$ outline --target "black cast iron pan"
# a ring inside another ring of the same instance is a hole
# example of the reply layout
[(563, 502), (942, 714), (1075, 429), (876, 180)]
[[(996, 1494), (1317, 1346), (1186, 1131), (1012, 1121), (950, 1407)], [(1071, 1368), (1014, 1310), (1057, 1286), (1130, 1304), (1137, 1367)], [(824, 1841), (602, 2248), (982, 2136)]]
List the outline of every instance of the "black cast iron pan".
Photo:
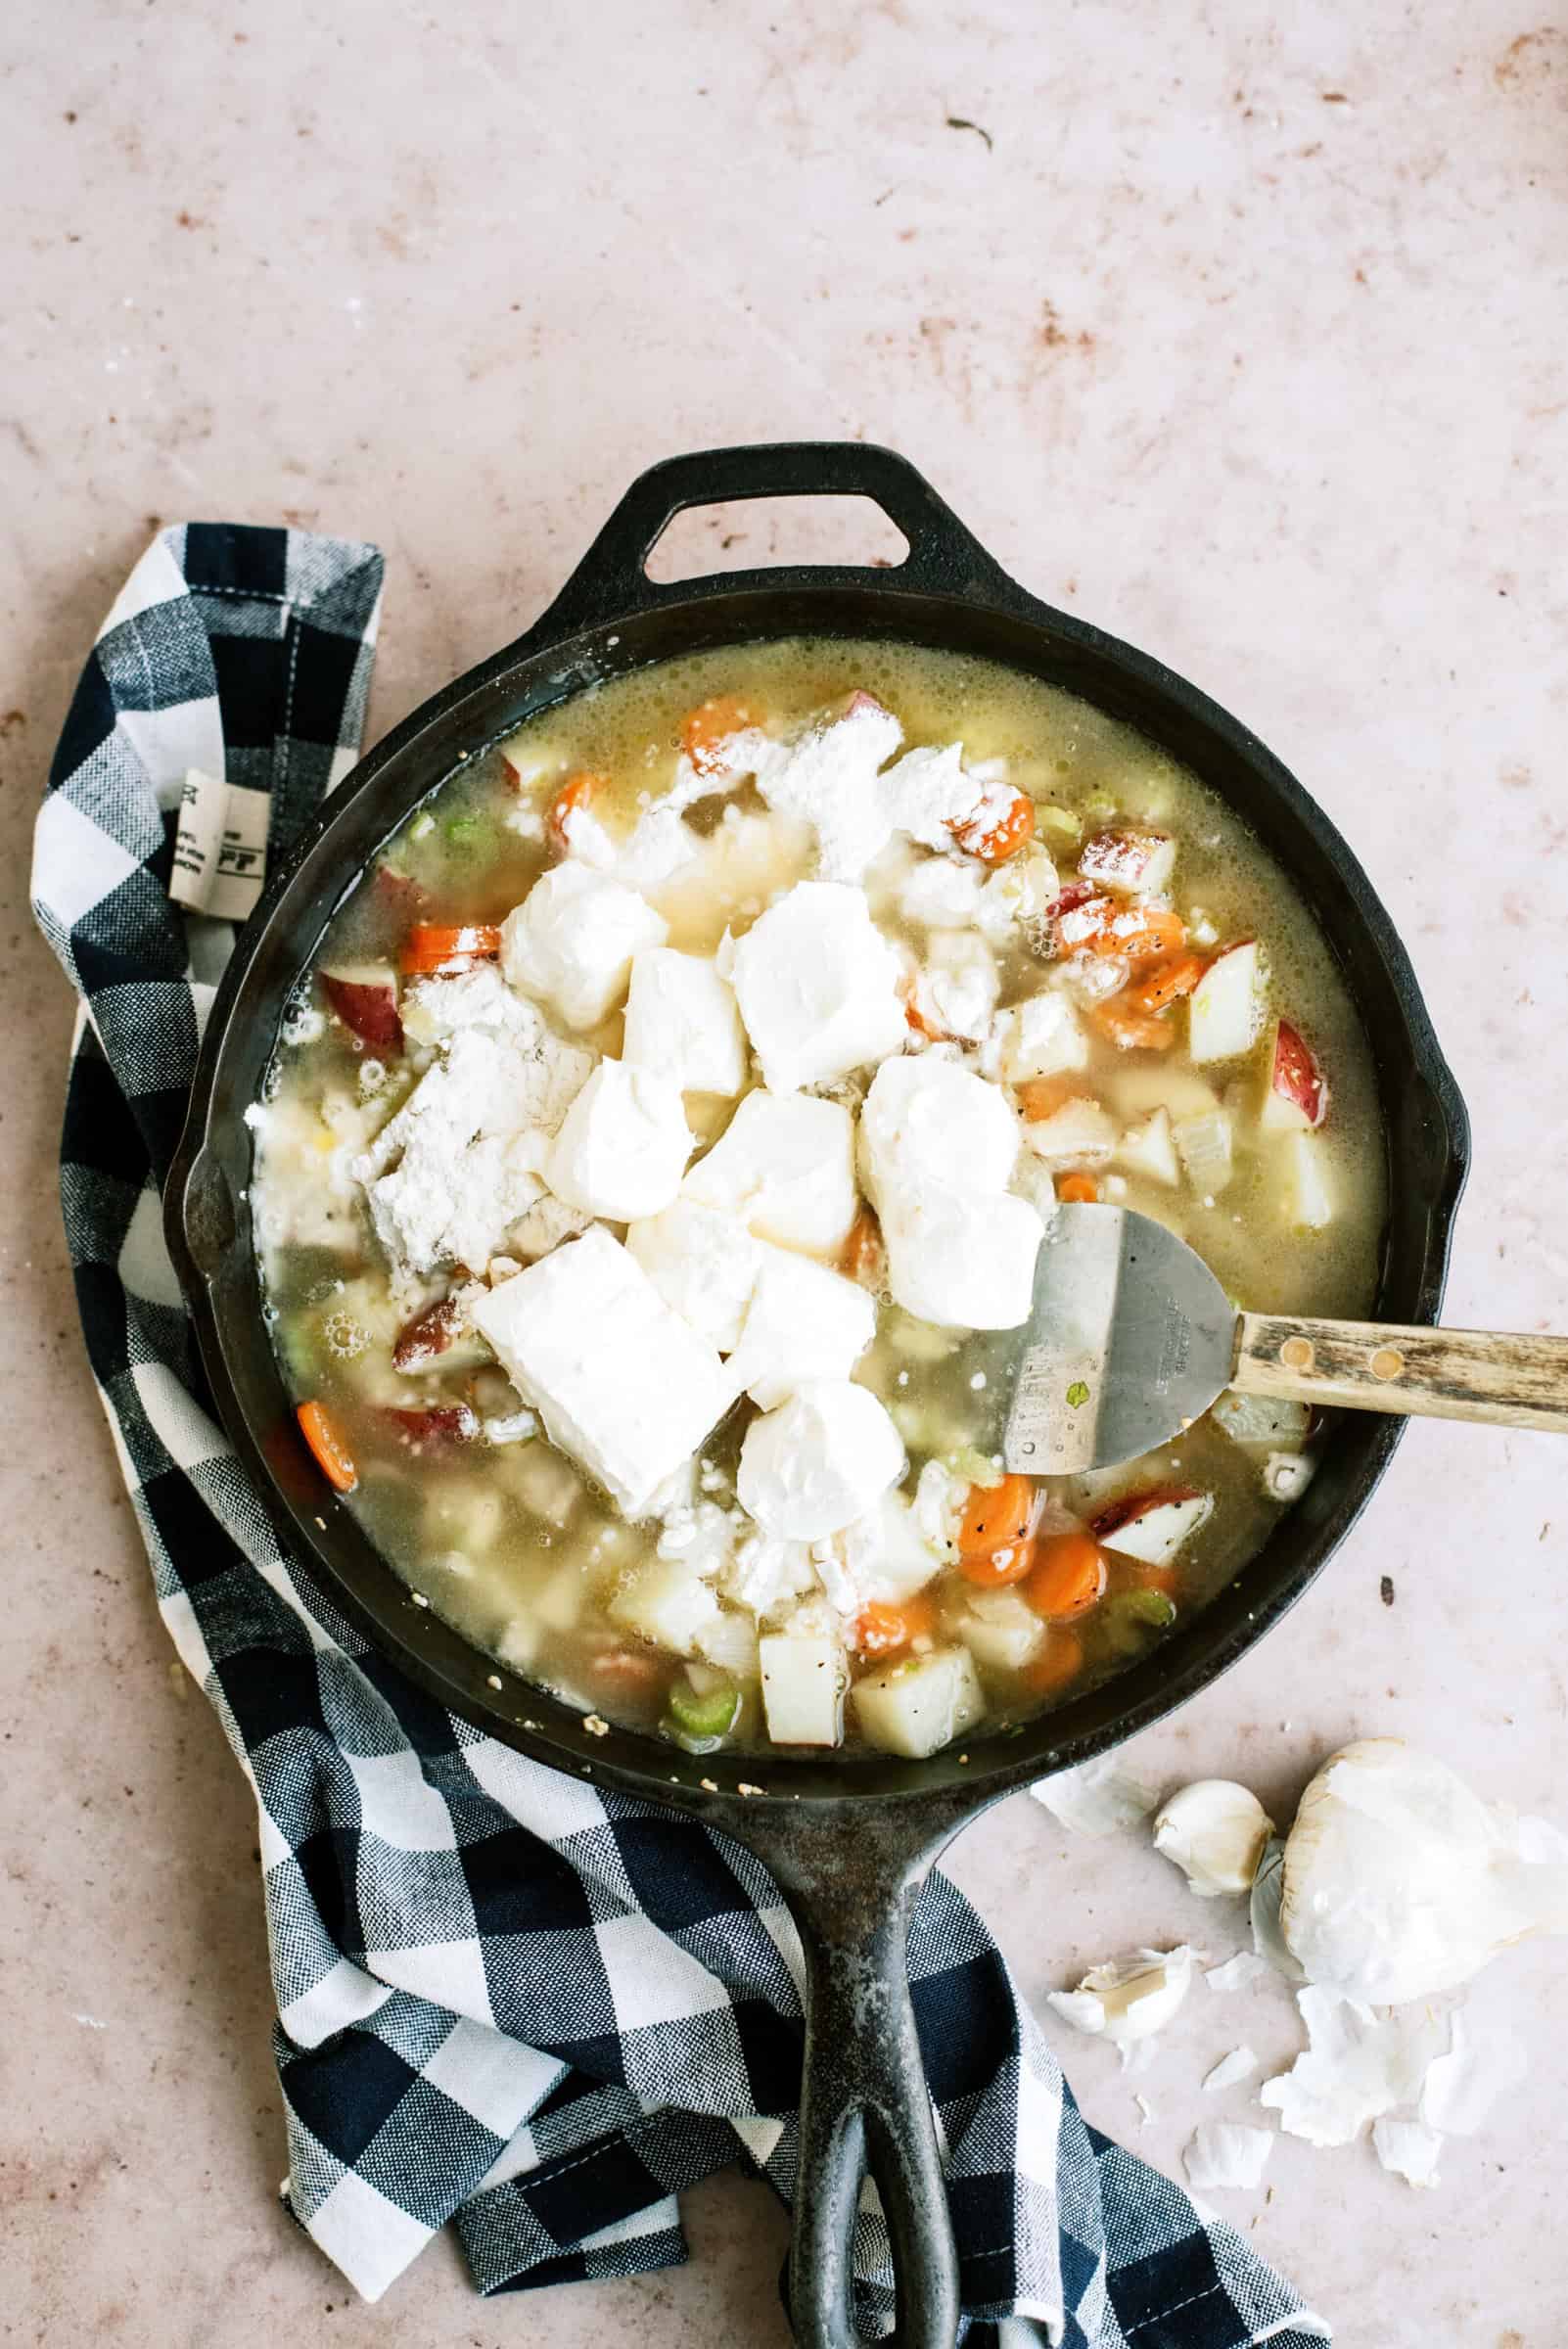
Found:
[[(459, 1714), (543, 1764), (692, 1813), (753, 1850), (778, 1880), (801, 1930), (807, 1967), (807, 2050), (789, 2295), (798, 2338), (811, 2349), (840, 2349), (853, 2337), (848, 2256), (860, 2177), (868, 2164), (886, 2206), (897, 2269), (899, 2341), (908, 2349), (945, 2349), (956, 2328), (960, 2282), (905, 1975), (905, 1917), (916, 1888), (955, 1830), (1004, 1794), (1120, 1742), (1206, 1686), (1283, 1615), (1344, 1538), (1392, 1454), (1401, 1422), (1349, 1413), (1332, 1430), (1314, 1482), (1232, 1585), (1141, 1663), (1014, 1734), (922, 1761), (685, 1757), (628, 1730), (591, 1737), (573, 1711), (506, 1674), (496, 1694), (493, 1662), (411, 1597), (303, 1457), (263, 1320), (248, 1204), (252, 1145), (242, 1113), (257, 1094), (284, 1004), (336, 906), (389, 835), (452, 768), (540, 710), (629, 668), (696, 650), (806, 632), (899, 639), (986, 656), (1078, 693), (1138, 728), (1224, 795), (1294, 880), (1334, 951), (1371, 1041), (1382, 1106), (1390, 1199), (1376, 1317), (1407, 1323), (1435, 1319), (1468, 1148), (1466, 1117), (1395, 930), (1346, 843), (1282, 765), (1235, 719), (1156, 661), (1039, 602), (1008, 578), (904, 459), (860, 443), (798, 443), (709, 451), (658, 465), (632, 485), (555, 602), (523, 637), (416, 710), (345, 782), (242, 934), (207, 1027), (187, 1127), (166, 1190), (166, 1228), (218, 1410), (291, 1554), (410, 1677)], [(644, 560), (676, 512), (717, 500), (830, 492), (870, 496), (910, 545), (901, 567), (770, 569), (658, 586)]]

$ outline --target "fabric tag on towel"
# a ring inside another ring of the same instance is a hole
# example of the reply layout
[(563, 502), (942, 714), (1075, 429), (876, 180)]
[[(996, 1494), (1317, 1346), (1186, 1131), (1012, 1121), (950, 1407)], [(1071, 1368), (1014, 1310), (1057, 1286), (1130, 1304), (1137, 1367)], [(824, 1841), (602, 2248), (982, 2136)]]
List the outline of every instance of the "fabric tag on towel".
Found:
[(193, 767), (187, 770), (180, 806), (169, 895), (190, 910), (241, 922), (252, 912), (264, 887), (270, 797), (265, 791), (229, 784)]

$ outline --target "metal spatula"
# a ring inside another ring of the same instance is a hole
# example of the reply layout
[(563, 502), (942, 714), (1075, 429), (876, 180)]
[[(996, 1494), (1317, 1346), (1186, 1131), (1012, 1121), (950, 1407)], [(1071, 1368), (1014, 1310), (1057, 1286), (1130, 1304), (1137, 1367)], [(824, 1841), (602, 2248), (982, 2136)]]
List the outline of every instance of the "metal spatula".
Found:
[(1238, 1313), (1200, 1256), (1164, 1225), (1140, 1214), (1102, 1204), (1064, 1204), (1055, 1210), (1038, 1258), (1033, 1310), (1003, 1442), (1006, 1468), (1038, 1476), (1075, 1473), (1126, 1461), (1174, 1438), (1205, 1412), (1223, 1389), (1314, 1404), (1568, 1432), (1568, 1338)]

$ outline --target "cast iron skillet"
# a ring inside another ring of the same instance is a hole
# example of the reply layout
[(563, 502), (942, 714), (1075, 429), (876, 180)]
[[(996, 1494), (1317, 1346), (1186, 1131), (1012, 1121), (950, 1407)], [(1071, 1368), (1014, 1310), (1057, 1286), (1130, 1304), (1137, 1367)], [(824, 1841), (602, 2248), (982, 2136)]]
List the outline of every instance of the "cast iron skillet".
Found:
[[(806, 443), (725, 449), (666, 461), (632, 484), (556, 601), (523, 637), (419, 708), (344, 782), (241, 936), (207, 1027), (186, 1130), (166, 1188), (166, 1230), (218, 1410), (291, 1554), (408, 1676), (460, 1715), (541, 1763), (687, 1812), (750, 1848), (772, 1871), (800, 1926), (807, 1972), (806, 2064), (789, 2294), (797, 2337), (811, 2349), (839, 2349), (853, 2338), (849, 2252), (859, 2183), (869, 2165), (888, 2212), (904, 2349), (941, 2349), (955, 2336), (960, 2282), (905, 1973), (905, 1920), (916, 1888), (956, 1829), (1008, 1792), (1120, 1742), (1209, 1684), (1283, 1615), (1344, 1538), (1392, 1454), (1400, 1420), (1347, 1413), (1332, 1430), (1316, 1479), (1234, 1583), (1143, 1662), (1014, 1734), (918, 1762), (710, 1756), (698, 1763), (629, 1730), (590, 1737), (576, 1713), (496, 1669), (494, 1662), (411, 1598), (304, 1456), (263, 1322), (250, 1218), (251, 1139), (242, 1115), (259, 1089), (284, 1004), (337, 905), (389, 835), (454, 766), (542, 709), (625, 670), (678, 654), (805, 632), (890, 638), (983, 655), (1074, 691), (1137, 727), (1223, 794), (1293, 879), (1335, 952), (1372, 1044), (1380, 1089), (1391, 1200), (1375, 1316), (1404, 1323), (1435, 1319), (1468, 1148), (1466, 1117), (1393, 926), (1345, 842), (1283, 766), (1240, 723), (1161, 664), (1036, 599), (1010, 580), (904, 459), (860, 443)], [(870, 496), (900, 529), (910, 552), (899, 568), (817, 567), (732, 573), (671, 586), (650, 582), (644, 560), (676, 512), (715, 500), (826, 492)]]

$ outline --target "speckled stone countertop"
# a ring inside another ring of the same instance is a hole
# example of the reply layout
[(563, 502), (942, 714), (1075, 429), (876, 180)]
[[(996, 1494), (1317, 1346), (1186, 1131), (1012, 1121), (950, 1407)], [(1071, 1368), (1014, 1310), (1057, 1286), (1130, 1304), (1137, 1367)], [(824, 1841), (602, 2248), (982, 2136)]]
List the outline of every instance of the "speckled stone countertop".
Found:
[[(381, 541), (390, 567), (372, 734), (531, 619), (633, 473), (664, 453), (734, 439), (861, 435), (900, 446), (1027, 585), (1156, 651), (1252, 722), (1347, 830), (1408, 942), (1476, 1126), (1448, 1310), (1455, 1323), (1568, 1328), (1565, 884), (1568, 36), (1518, 0), (1301, 11), (889, 0), (862, 9), (596, 0), (573, 9), (120, 5), (20, 0), (0, 44), (0, 150), (9, 160), (0, 665), (8, 1033), (0, 1247), (11, 1361), (0, 1506), (10, 1531), (3, 1713), (7, 1820), (0, 2101), (6, 2342), (236, 2349), (260, 2337), (449, 2349), (513, 2342), (778, 2345), (782, 2220), (762, 2188), (724, 2179), (686, 2197), (693, 2262), (657, 2280), (482, 2304), (440, 2244), (375, 2310), (362, 2309), (276, 2207), (282, 2154), (251, 1805), (212, 1718), (174, 1667), (79, 1349), (53, 1170), (71, 1002), (24, 908), (31, 814), (77, 664), (154, 523), (187, 516), (297, 522)], [(1490, 1792), (1568, 1820), (1564, 1464), (1552, 1438), (1416, 1427), (1360, 1529), (1283, 1630), (1143, 1745), (1155, 1776), (1237, 1773), (1285, 1809), (1315, 1759), (1354, 1732), (1397, 1730), (1432, 1743)], [(1379, 2173), (1366, 2145), (1327, 2154), (1282, 2139), (1262, 2190), (1224, 2206), (1337, 2322), (1340, 2349), (1546, 2349), (1568, 2336), (1562, 2249), (1561, 1948), (1507, 1957), (1475, 1993), (1528, 2035), (1540, 2060), (1481, 2139), (1453, 2143), (1433, 2195)], [(970, 1831), (952, 1861), (1035, 1998), (1125, 1943), (1236, 1936), (1139, 1842), (1083, 1843), (1019, 1798)], [(1289, 2000), (1274, 1991), (1194, 2006), (1145, 2080), (1146, 2130), (1107, 2050), (1057, 2040), (1089, 2117), (1173, 2170), (1198, 2117), (1242, 2117), (1247, 2091), (1200, 2099), (1202, 2072), (1242, 2036), (1271, 2067), (1297, 2045)], [(847, 518), (779, 539), (776, 515), (728, 517), (729, 560), (859, 546)]]

